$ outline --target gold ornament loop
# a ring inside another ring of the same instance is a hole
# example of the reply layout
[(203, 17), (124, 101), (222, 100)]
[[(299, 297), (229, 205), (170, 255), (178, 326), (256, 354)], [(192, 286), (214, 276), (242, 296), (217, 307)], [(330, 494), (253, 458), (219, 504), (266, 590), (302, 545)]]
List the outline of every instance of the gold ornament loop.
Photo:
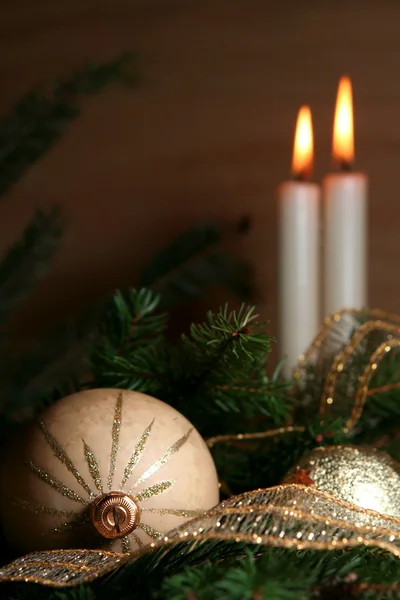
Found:
[(101, 536), (107, 539), (118, 539), (130, 534), (136, 529), (140, 522), (140, 509), (138, 504), (134, 498), (123, 492), (113, 491), (102, 495), (95, 499), (91, 504), (89, 510), (90, 519), (92, 524)]

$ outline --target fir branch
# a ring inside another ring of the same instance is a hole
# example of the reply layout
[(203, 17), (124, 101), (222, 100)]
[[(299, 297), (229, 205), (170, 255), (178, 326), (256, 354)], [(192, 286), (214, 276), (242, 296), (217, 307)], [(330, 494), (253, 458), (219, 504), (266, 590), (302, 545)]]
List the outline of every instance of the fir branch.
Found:
[[(266, 335), (264, 324), (257, 324), (253, 307), (242, 306), (238, 313), (228, 311), (227, 306), (218, 314), (209, 313), (206, 322), (198, 325), (192, 324), (189, 336), (183, 336), (178, 346), (167, 344), (164, 334), (166, 323), (165, 316), (157, 312), (159, 297), (146, 290), (131, 290), (128, 301), (119, 291), (110, 306), (99, 337), (95, 342), (91, 358), (91, 371), (94, 379), (89, 383), (90, 387), (121, 387), (152, 394), (172, 405), (182, 412), (206, 435), (236, 431), (238, 413), (242, 416), (239, 427), (243, 427), (243, 419), (263, 415), (271, 418), (279, 424), (288, 416), (291, 400), (287, 392), (287, 384), (281, 382), (275, 375), (271, 380), (266, 376), (265, 361), (273, 338)], [(211, 414), (224, 416), (218, 423), (218, 431), (211, 429), (217, 426), (217, 422), (209, 418)], [(234, 418), (229, 418), (230, 413), (235, 414)]]
[(248, 232), (249, 221), (246, 216), (232, 226), (214, 223), (205, 223), (198, 225), (182, 234), (155, 256), (143, 272), (139, 282), (139, 287), (148, 287), (160, 293), (163, 307), (168, 307), (188, 298), (197, 298), (202, 296), (206, 288), (215, 285), (223, 285), (244, 301), (253, 296), (251, 281), (251, 270), (247, 264), (221, 249), (221, 244)]
[(116, 81), (121, 81), (125, 83), (134, 82), (135, 78), (130, 75), (130, 70), (132, 66), (132, 56), (124, 55), (117, 58), (101, 64), (92, 64), (77, 72), (68, 79), (48, 87), (35, 90), (25, 95), (8, 115), (4, 117), (0, 123), (0, 195), (4, 194), (9, 188), (19, 180), (30, 166), (46, 154), (51, 147), (61, 138), (69, 122), (79, 116), (78, 100), (81, 95), (97, 93), (110, 83)]
[(252, 549), (248, 548), (244, 557), (240, 557), (235, 560), (226, 560), (213, 563), (209, 561), (198, 567), (187, 567), (178, 574), (170, 576), (163, 582), (161, 598), (175, 600), (186, 600), (191, 597), (197, 600), (211, 600), (215, 598), (227, 600), (295, 600), (308, 598), (311, 585), (310, 576), (306, 571), (295, 570), (294, 565), (288, 565), (288, 557), (284, 560), (284, 553), (278, 551), (274, 554), (268, 551), (257, 559), (257, 546)]
[(135, 597), (139, 599), (165, 597), (159, 592), (166, 578), (187, 568), (195, 568), (209, 561), (220, 561), (240, 558), (246, 553), (246, 544), (217, 541), (206, 541), (197, 545), (192, 542), (180, 542), (165, 549), (161, 549), (147, 553), (123, 567), (108, 577), (98, 591), (101, 598), (107, 598), (111, 591), (131, 589), (132, 581), (135, 581)]
[(136, 290), (132, 289), (123, 294), (120, 290), (116, 292), (106, 311), (104, 320), (100, 325), (98, 333), (94, 336), (90, 360), (93, 379), (91, 386), (102, 386), (121, 387), (149, 393), (156, 390), (150, 383), (154, 377), (152, 363), (158, 360), (154, 350), (164, 342), (164, 333), (166, 326), (166, 315), (157, 312), (160, 299), (159, 295), (145, 289)]
[(37, 211), (19, 239), (10, 248), (0, 263), (0, 324), (4, 325), (8, 320), (10, 316), (20, 305), (40, 278), (46, 273), (50, 262), (59, 245), (62, 232), (62, 228), (58, 211)]
[(162, 368), (162, 349), (157, 349), (151, 348), (140, 348), (134, 351), (134, 355), (127, 358), (115, 355), (103, 356), (99, 356), (97, 362), (93, 364), (92, 372), (94, 377), (87, 385), (91, 387), (111, 387), (120, 388), (138, 391), (142, 393), (147, 393), (162, 399), (163, 374), (166, 370)]
[[(247, 556), (235, 558), (237, 560), (206, 561), (201, 565), (187, 566), (179, 572), (170, 574), (164, 579), (160, 593), (153, 596), (161, 599), (186, 600), (191, 597), (200, 600), (212, 600), (216, 598), (227, 600), (296, 600), (300, 598), (307, 599), (332, 600), (340, 597), (344, 599), (388, 597), (381, 594), (386, 592), (397, 594), (389, 597), (397, 598), (398, 591), (396, 587), (400, 571), (398, 559), (362, 549), (345, 552), (300, 552), (267, 548), (252, 547), (247, 549)], [(380, 585), (376, 584), (376, 579), (380, 579)]]
[[(224, 412), (240, 413), (246, 423), (254, 417), (270, 417), (277, 426), (290, 416), (290, 412), (293, 401), (289, 394), (290, 384), (287, 382), (268, 377), (265, 366), (265, 356), (253, 357), (253, 364), (249, 365), (249, 361), (242, 362), (238, 357), (234, 370), (234, 376), (232, 382), (227, 384), (227, 371), (222, 369), (220, 374), (215, 370), (212, 386), (206, 388), (207, 397), (212, 398), (216, 406)], [(231, 433), (237, 432), (237, 426), (231, 429)], [(240, 433), (243, 429), (243, 422), (240, 422)]]
[[(175, 362), (176, 368), (171, 369), (172, 386), (170, 395), (166, 399), (198, 426), (204, 435), (230, 432), (229, 413), (239, 414), (249, 418), (262, 414), (272, 416), (278, 423), (283, 415), (287, 415), (289, 400), (286, 394), (278, 392), (280, 386), (269, 381), (265, 371), (265, 364), (273, 339), (265, 333), (265, 324), (257, 323), (254, 308), (243, 305), (238, 312), (229, 312), (226, 306), (217, 314), (209, 312), (204, 323), (190, 326), (190, 336), (182, 335)], [(217, 421), (208, 417), (218, 414), (223, 418)], [(280, 402), (275, 401), (279, 394)]]
[(111, 348), (114, 353), (127, 355), (138, 347), (154, 346), (162, 339), (166, 326), (166, 314), (157, 312), (160, 301), (160, 296), (147, 289), (131, 289), (124, 293), (117, 289), (106, 311), (103, 322), (100, 326), (99, 337), (96, 341), (96, 352), (99, 347), (101, 353), (101, 342), (107, 350)]
[(211, 371), (217, 370), (225, 363), (233, 358), (255, 361), (255, 356), (261, 353), (264, 357), (270, 351), (273, 338), (265, 334), (265, 323), (256, 323), (257, 315), (254, 314), (255, 307), (243, 305), (237, 314), (235, 311), (229, 312), (227, 304), (219, 313), (208, 312), (207, 319), (204, 323), (190, 325), (190, 336), (182, 335), (181, 342), (182, 354), (190, 357), (193, 361), (193, 365), (196, 369), (196, 383), (202, 383)]
[[(2, 384), (4, 391), (0, 400), (0, 412), (3, 423), (7, 423), (7, 433), (13, 424), (22, 423), (30, 419), (40, 410), (62, 397), (78, 391), (81, 387), (81, 380), (86, 366), (83, 359), (90, 336), (98, 319), (99, 307), (95, 311), (93, 306), (89, 314), (85, 313), (75, 320), (64, 323), (25, 350), (21, 355), (6, 361), (3, 365)], [(0, 426), (0, 440), (2, 428)]]

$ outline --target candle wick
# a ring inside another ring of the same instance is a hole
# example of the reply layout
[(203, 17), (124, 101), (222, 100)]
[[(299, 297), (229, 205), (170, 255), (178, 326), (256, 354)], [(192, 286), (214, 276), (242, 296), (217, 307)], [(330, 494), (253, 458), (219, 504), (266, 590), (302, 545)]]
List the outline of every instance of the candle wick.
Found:
[(348, 172), (352, 171), (352, 166), (351, 162), (346, 160), (342, 160), (340, 163), (340, 170), (343, 172)]
[(297, 172), (292, 176), (292, 180), (296, 182), (305, 182), (308, 180), (309, 174), (304, 169), (303, 171)]

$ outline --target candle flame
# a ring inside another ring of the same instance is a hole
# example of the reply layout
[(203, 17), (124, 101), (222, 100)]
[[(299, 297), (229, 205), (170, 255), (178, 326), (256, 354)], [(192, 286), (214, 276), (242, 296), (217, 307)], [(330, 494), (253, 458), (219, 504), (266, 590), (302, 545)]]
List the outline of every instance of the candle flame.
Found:
[(292, 173), (297, 178), (305, 179), (311, 176), (313, 165), (313, 136), (311, 112), (309, 106), (302, 106), (298, 112), (295, 135), (293, 155), (292, 166)]
[(348, 167), (354, 160), (354, 137), (352, 87), (350, 79), (346, 76), (340, 79), (337, 96), (334, 124), (333, 137), (333, 157), (340, 165)]

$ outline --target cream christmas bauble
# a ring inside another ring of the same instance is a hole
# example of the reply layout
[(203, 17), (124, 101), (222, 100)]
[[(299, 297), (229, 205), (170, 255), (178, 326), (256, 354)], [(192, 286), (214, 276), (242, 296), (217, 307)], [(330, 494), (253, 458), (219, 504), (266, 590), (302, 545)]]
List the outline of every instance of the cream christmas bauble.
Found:
[(0, 508), (1, 524), (5, 537), (14, 548), (22, 552), (56, 548), (103, 548), (118, 551), (131, 551), (149, 543), (185, 521), (218, 503), (219, 497), (217, 473), (212, 458), (201, 436), (182, 415), (170, 406), (152, 397), (137, 392), (112, 389), (97, 389), (82, 392), (63, 398), (45, 411), (38, 424), (31, 427), (12, 443), (4, 456), (0, 482)]

